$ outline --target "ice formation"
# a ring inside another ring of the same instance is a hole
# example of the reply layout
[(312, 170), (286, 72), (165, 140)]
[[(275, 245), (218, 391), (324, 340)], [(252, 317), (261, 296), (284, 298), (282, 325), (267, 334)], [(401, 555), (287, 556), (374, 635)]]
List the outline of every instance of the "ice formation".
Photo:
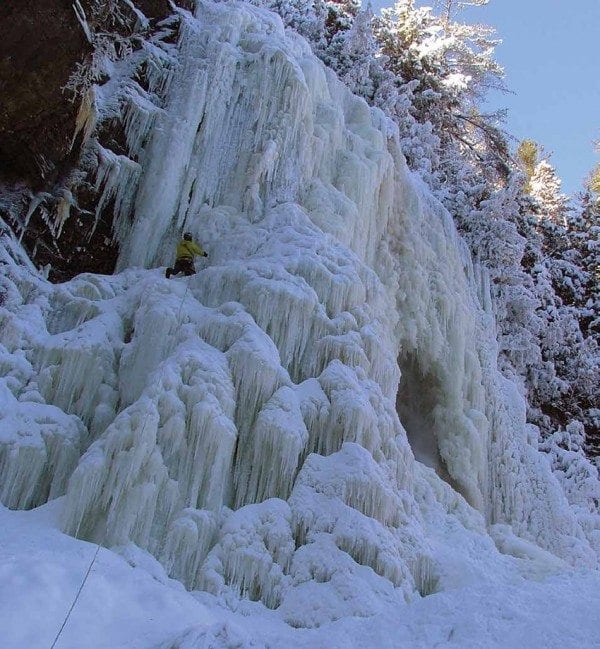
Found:
[[(593, 566), (600, 550), (600, 526), (590, 514), (583, 524), (537, 447), (536, 431), (526, 424), (524, 398), (496, 369), (497, 348), (485, 271), (472, 263), (449, 215), (407, 169), (391, 122), (351, 93), (313, 55), (304, 39), (284, 29), (277, 16), (246, 4), (199, 2), (194, 16), (182, 10), (179, 42), (169, 56), (156, 57), (155, 96), (130, 93), (122, 111), (130, 157), (98, 149), (99, 210), (114, 204), (120, 248), (119, 274), (111, 277), (84, 275), (58, 287), (46, 283), (19, 257), (18, 246), (5, 234), (0, 292), (0, 498), (8, 507), (32, 507), (64, 493), (64, 530), (111, 547), (133, 542), (158, 558), (172, 577), (225, 598), (260, 600), (294, 626), (313, 626), (348, 615), (368, 615), (376, 601), (425, 595), (450, 583), (448, 553), (431, 541), (435, 525), (463, 526), (491, 558), (496, 551), (485, 530), (492, 529), (499, 548), (538, 546), (566, 561)], [(164, 279), (164, 268), (183, 229), (190, 230), (210, 254), (190, 279)]]

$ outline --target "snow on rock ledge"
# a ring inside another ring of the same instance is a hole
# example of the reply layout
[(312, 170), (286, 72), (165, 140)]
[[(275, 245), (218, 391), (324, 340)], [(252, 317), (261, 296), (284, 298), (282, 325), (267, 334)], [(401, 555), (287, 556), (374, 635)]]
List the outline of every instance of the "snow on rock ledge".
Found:
[[(0, 474), (3, 498), (10, 507), (29, 507), (60, 493), (74, 464), (73, 447), (85, 451), (70, 479), (64, 506), (64, 528), (70, 533), (111, 546), (133, 542), (152, 553), (189, 588), (204, 588), (232, 603), (240, 597), (263, 601), (295, 626), (316, 626), (343, 616), (376, 613), (379, 603), (427, 595), (442, 583), (452, 549), (429, 540), (437, 526), (461, 527), (491, 556), (496, 553), (483, 524), (509, 524), (518, 536), (568, 560), (594, 566), (597, 560), (587, 538), (596, 528), (582, 529), (526, 426), (523, 400), (498, 374), (492, 316), (479, 303), (485, 291), (485, 273), (472, 266), (448, 215), (408, 172), (391, 123), (349, 92), (313, 56), (302, 38), (284, 31), (278, 17), (245, 4), (199, 2), (195, 18), (184, 12), (176, 65), (170, 79), (164, 110), (155, 116), (147, 138), (128, 138), (141, 165), (137, 193), (119, 201), (134, 211), (120, 220), (122, 274), (111, 277), (84, 276), (54, 288), (7, 257), (0, 311), (4, 394), (29, 412), (51, 407), (60, 426), (53, 427), (52, 457), (27, 482), (14, 440), (18, 425), (5, 423), (0, 439), (13, 468)], [(399, 384), (428, 376), (427, 413), (401, 408), (435, 449), (440, 477), (417, 464), (395, 406)], [(183, 229), (191, 230), (210, 254), (194, 278), (166, 280), (162, 270), (131, 270), (170, 264), (173, 246)], [(117, 186), (134, 188), (115, 176)]]

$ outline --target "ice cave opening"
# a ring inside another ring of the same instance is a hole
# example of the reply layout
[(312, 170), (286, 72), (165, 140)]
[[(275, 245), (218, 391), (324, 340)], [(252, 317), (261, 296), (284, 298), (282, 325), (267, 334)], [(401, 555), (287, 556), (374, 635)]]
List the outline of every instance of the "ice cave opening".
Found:
[(401, 422), (406, 431), (409, 443), (416, 460), (435, 470), (438, 476), (450, 485), (455, 491), (462, 493), (463, 491), (459, 483), (451, 476), (446, 463), (440, 452), (439, 440), (444, 433), (439, 414), (443, 403), (443, 391), (442, 384), (434, 368), (426, 369), (420, 361), (417, 352), (399, 356), (398, 362), (401, 374), (396, 400), (396, 409)]

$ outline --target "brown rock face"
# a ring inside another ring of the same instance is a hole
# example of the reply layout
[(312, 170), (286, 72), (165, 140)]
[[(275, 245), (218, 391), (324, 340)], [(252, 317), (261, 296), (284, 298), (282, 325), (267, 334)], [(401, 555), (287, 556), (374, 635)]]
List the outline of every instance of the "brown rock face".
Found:
[[(73, 9), (73, 0), (0, 0), (0, 23), (2, 30), (0, 41), (0, 188), (21, 188), (23, 197), (28, 189), (33, 193), (43, 191), (58, 197), (78, 162), (80, 151), (72, 143), (79, 102), (64, 88), (77, 64), (83, 61), (90, 52), (90, 46)], [(92, 235), (78, 209), (74, 208), (58, 239), (52, 235), (41, 210), (33, 214), (23, 237), (23, 243), (38, 266), (48, 264), (52, 266), (51, 279), (62, 281), (82, 271), (112, 273), (118, 250), (112, 240), (112, 217), (104, 217)], [(168, 0), (135, 0), (135, 4), (153, 23), (172, 13)], [(82, 209), (93, 210), (95, 198), (88, 190), (76, 197)], [(89, 16), (92, 0), (81, 0), (81, 4)], [(28, 207), (25, 202), (12, 212), (20, 212), (20, 219)], [(16, 225), (10, 214), (2, 213), (6, 219)], [(190, 9), (191, 2), (186, 0), (180, 4)]]
[(34, 189), (45, 187), (57, 180), (69, 157), (69, 151), (77, 107), (70, 100), (63, 90), (76, 63), (86, 56), (89, 46), (74, 13), (71, 2), (67, 0), (37, 0), (25, 3), (20, 0), (4, 0), (0, 5), (0, 24), (4, 26), (0, 46), (0, 176), (7, 181), (23, 181)]
[[(0, 181), (24, 181), (35, 190), (49, 187), (60, 179), (61, 175), (67, 172), (76, 160), (76, 153), (71, 153), (70, 148), (78, 106), (69, 92), (63, 90), (76, 64), (83, 61), (91, 48), (76, 17), (71, 0), (3, 0), (0, 4), (0, 23), (3, 27), (0, 42)], [(165, 18), (171, 12), (168, 0), (137, 0), (136, 5), (151, 19)], [(90, 4), (88, 0), (81, 3), (84, 9)]]

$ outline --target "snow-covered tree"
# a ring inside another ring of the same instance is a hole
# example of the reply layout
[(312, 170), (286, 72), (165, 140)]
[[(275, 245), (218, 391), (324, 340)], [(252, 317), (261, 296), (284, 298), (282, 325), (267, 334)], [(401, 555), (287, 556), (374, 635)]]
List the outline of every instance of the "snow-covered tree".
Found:
[(327, 12), (325, 0), (247, 0), (252, 4), (270, 9), (281, 17), (285, 25), (292, 28), (306, 38), (316, 49), (324, 47), (325, 37), (325, 23)]
[(498, 115), (487, 115), (480, 112), (478, 105), (490, 88), (503, 88), (501, 66), (494, 60), (493, 53), (498, 41), (493, 39), (493, 29), (479, 25), (470, 25), (452, 20), (453, 12), (449, 6), (443, 16), (436, 16), (430, 7), (415, 7), (415, 0), (399, 0), (392, 8), (383, 10), (380, 18), (375, 21), (375, 32), (381, 44), (383, 54), (387, 57), (386, 68), (394, 73), (400, 83), (412, 84), (412, 113), (421, 123), (430, 122), (441, 140), (442, 146), (455, 145), (461, 153), (488, 175), (495, 165), (506, 176), (507, 148), (497, 125)]
[(542, 217), (546, 217), (555, 223), (566, 225), (567, 221), (568, 201), (567, 197), (561, 192), (561, 181), (552, 165), (546, 160), (542, 160), (535, 167), (529, 182), (530, 186), (530, 194), (537, 204)]
[(326, 21), (326, 33), (329, 42), (333, 41), (337, 34), (351, 29), (354, 19), (360, 12), (361, 8), (361, 4), (360, 0), (326, 0), (326, 8), (327, 12)]
[(371, 101), (373, 100), (377, 76), (381, 74), (381, 70), (378, 59), (379, 48), (373, 32), (373, 14), (370, 8), (357, 13), (348, 29), (338, 31), (334, 36), (328, 48), (327, 55), (330, 65), (353, 92)]
[(600, 342), (600, 184), (596, 185), (596, 181), (600, 179), (600, 175), (592, 174), (587, 184), (587, 188), (580, 198), (578, 209), (572, 220), (572, 237), (580, 257), (580, 266), (587, 276), (586, 286), (582, 301), (582, 317), (584, 330)]

